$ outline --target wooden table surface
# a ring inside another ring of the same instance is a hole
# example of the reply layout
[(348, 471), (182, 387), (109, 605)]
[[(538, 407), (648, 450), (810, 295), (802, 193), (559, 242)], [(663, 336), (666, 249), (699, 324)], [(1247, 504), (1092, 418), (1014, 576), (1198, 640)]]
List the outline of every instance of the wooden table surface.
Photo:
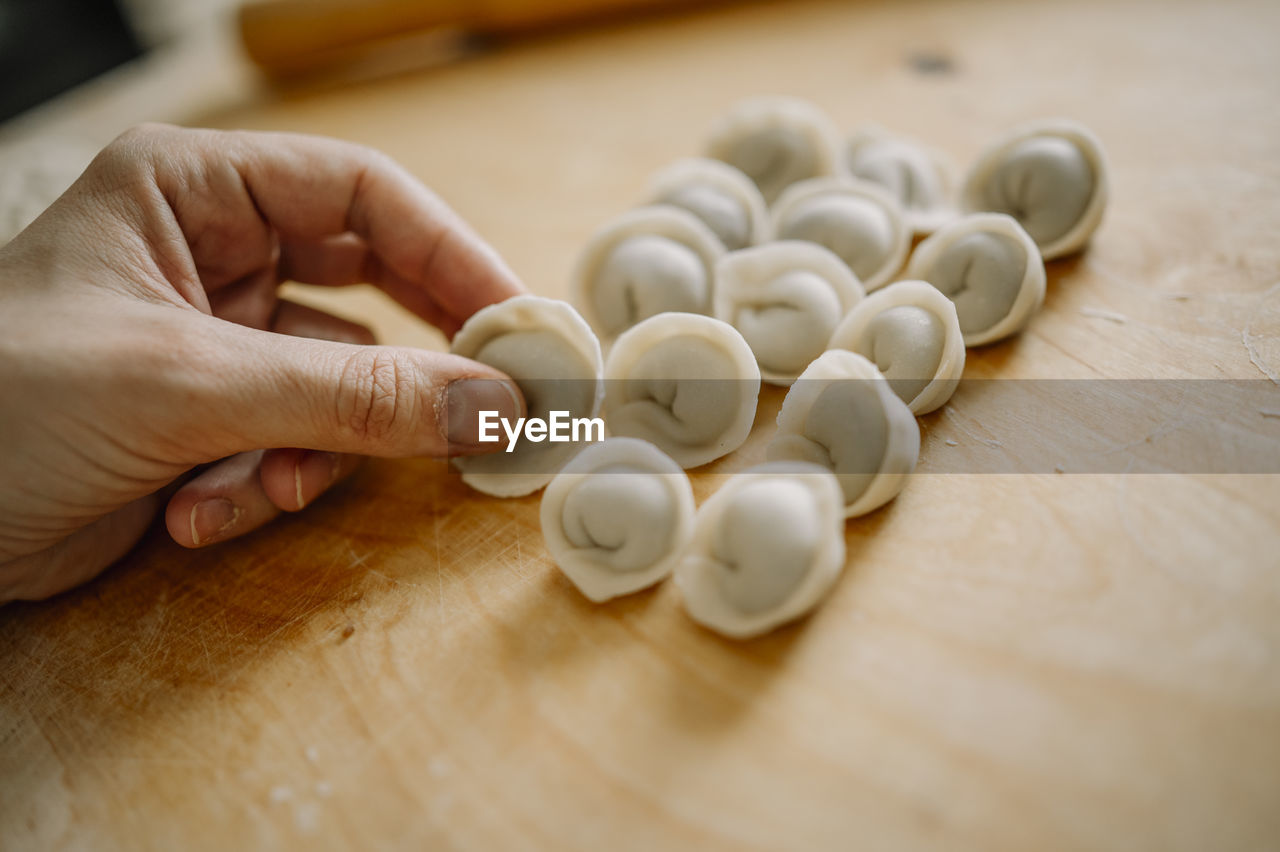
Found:
[[(1235, 474), (919, 474), (889, 508), (847, 524), (848, 569), (812, 619), (750, 643), (725, 642), (688, 621), (670, 584), (602, 606), (588, 604), (548, 561), (537, 525), (538, 497), (501, 501), (470, 492), (437, 461), (376, 461), (307, 511), (233, 543), (188, 553), (154, 530), (129, 558), (85, 588), (48, 602), (0, 609), (0, 848), (336, 848), (1174, 850), (1280, 849), (1280, 476)], [(1084, 121), (1105, 141), (1114, 175), (1113, 205), (1087, 254), (1051, 266), (1047, 307), (1020, 339), (970, 353), (967, 377), (1258, 379), (1280, 368), (1280, 12), (1276, 3), (993, 2), (883, 3), (790, 2), (733, 7), (550, 36), (420, 73), (268, 100), (202, 119), (208, 125), (327, 133), (381, 147), (434, 187), (498, 246), (536, 294), (563, 296), (573, 258), (593, 227), (641, 198), (648, 173), (697, 149), (711, 119), (739, 96), (775, 91), (811, 98), (847, 130), (868, 119), (931, 141), (962, 165), (1003, 128), (1032, 117), (1063, 115)], [(991, 446), (984, 401), (960, 392), (951, 409), (922, 419), (924, 462)], [(442, 340), (367, 290), (306, 297), (370, 321), (387, 341), (440, 346)], [(767, 389), (749, 446), (693, 480), (700, 500), (724, 473), (759, 460), (782, 393)], [(1280, 420), (1257, 415), (1247, 428), (1280, 453)]]

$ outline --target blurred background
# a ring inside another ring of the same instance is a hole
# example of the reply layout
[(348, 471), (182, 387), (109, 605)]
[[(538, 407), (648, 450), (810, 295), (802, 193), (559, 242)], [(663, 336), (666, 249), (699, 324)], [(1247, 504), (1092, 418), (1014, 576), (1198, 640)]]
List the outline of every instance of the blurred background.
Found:
[(65, 190), (101, 147), (125, 128), (145, 120), (180, 121), (218, 104), (235, 102), (253, 89), (252, 76), (235, 42), (235, 0), (0, 0), (0, 159), (0, 245), (8, 241)]
[(263, 97), (268, 90), (294, 91), (391, 75), (449, 61), (501, 39), (637, 12), (711, 5), (708, 0), (494, 0), (484, 3), (458, 3), (451, 0), (0, 0), (0, 171), (0, 244), (13, 237), (66, 188), (99, 149), (126, 128), (144, 121), (186, 122)]
[(0, 0), (0, 74), (6, 82), (0, 93), (0, 121), (7, 120), (101, 74), (142, 56), (147, 50), (171, 44), (209, 25), (227, 25), (235, 0)]

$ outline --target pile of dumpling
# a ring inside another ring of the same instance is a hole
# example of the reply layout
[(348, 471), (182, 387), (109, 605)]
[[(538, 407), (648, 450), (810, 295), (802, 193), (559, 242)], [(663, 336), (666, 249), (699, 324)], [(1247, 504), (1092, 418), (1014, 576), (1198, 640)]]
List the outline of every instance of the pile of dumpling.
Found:
[[(701, 624), (736, 639), (758, 635), (809, 612), (831, 587), (844, 565), (844, 519), (872, 511), (896, 497), (917, 463), (920, 439), (916, 418), (947, 403), (963, 372), (966, 347), (991, 343), (1024, 329), (1045, 298), (1045, 261), (1080, 249), (1098, 225), (1107, 199), (1107, 172), (1099, 143), (1085, 127), (1063, 120), (1027, 124), (991, 144), (971, 167), (955, 199), (940, 158), (916, 142), (870, 128), (843, 142), (827, 117), (810, 103), (787, 98), (756, 98), (740, 103), (714, 125), (704, 157), (679, 161), (652, 178), (649, 202), (606, 224), (591, 237), (573, 273), (571, 304), (526, 295), (481, 310), (458, 332), (452, 351), (504, 369), (522, 387), (531, 418), (557, 410), (603, 419), (612, 437), (591, 445), (524, 443), (512, 452), (454, 460), (469, 485), (496, 496), (520, 496), (545, 486), (540, 518), (549, 553), (567, 576), (594, 602), (637, 591), (674, 574), (688, 613)], [(696, 511), (686, 470), (738, 449), (752, 429), (761, 381), (789, 387), (767, 450), (768, 463), (734, 475)]]

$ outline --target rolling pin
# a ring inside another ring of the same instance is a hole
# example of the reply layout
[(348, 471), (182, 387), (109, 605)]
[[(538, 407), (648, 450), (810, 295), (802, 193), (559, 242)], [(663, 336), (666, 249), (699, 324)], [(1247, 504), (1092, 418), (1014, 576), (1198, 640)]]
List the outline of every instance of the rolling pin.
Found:
[(250, 59), (267, 73), (282, 76), (300, 74), (329, 65), (382, 41), (411, 33), (433, 29), (455, 29), (502, 35), (518, 34), (555, 25), (630, 11), (691, 6), (693, 0), (252, 0), (239, 9), (239, 26), (243, 44)]

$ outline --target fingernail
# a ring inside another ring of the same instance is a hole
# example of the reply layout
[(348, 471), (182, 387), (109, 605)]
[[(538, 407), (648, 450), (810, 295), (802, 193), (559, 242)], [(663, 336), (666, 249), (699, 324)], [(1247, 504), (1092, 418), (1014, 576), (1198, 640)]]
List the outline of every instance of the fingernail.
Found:
[[(522, 406), (520, 393), (513, 383), (503, 380), (470, 378), (452, 381), (445, 391), (445, 416), (440, 423), (441, 433), (451, 445), (466, 447), (486, 447), (499, 448), (499, 443), (484, 443), (479, 440), (480, 431), (479, 422), (481, 412), (496, 412), (496, 417), (514, 421), (519, 417)], [(495, 429), (491, 427), (489, 431), (492, 435)]]
[(295, 466), (295, 493), (298, 509), (303, 508), (327, 489), (336, 479), (339, 466), (339, 456), (334, 453), (318, 451), (308, 451), (300, 457)]
[(193, 545), (201, 545), (221, 536), (232, 528), (240, 517), (240, 510), (227, 498), (212, 498), (198, 503), (192, 508), (190, 518), (190, 529)]

